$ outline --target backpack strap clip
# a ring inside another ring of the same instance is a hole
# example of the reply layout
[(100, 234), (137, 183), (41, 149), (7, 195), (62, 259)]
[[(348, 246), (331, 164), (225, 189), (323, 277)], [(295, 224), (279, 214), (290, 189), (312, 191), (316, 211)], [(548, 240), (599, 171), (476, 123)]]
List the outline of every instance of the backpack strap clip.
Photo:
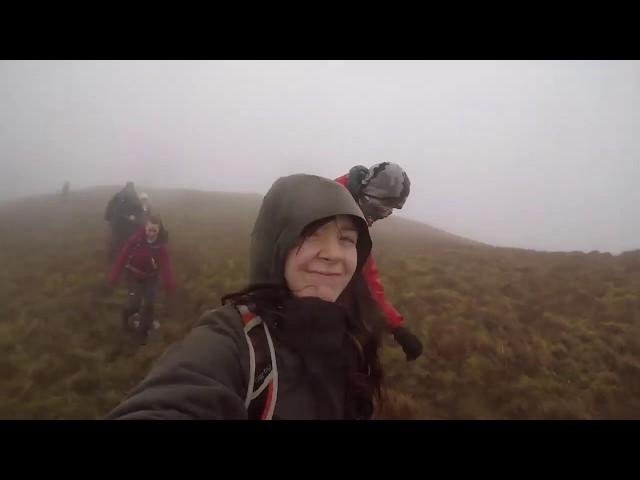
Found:
[(278, 375), (274, 344), (268, 327), (261, 317), (256, 315), (243, 305), (238, 305), (237, 307), (242, 319), (244, 331), (248, 346), (250, 363), (249, 368), (249, 378), (245, 400), (245, 406), (248, 412), (248, 419), (271, 420), (274, 413), (278, 390)]

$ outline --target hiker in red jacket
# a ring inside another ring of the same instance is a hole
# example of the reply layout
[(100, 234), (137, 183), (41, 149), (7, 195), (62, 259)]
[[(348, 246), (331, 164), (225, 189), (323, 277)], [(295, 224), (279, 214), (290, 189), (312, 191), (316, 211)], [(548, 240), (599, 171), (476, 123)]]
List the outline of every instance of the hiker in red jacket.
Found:
[[(349, 173), (334, 180), (346, 187), (358, 203), (370, 227), (376, 221), (381, 220), (391, 215), (394, 209), (401, 209), (410, 193), (410, 181), (405, 171), (395, 163), (384, 162), (374, 165), (369, 169), (363, 166), (356, 166), (350, 169)], [(421, 355), (423, 348), (421, 341), (407, 327), (401, 315), (389, 302), (385, 297), (378, 270), (372, 255), (370, 255), (363, 268), (363, 272), (365, 276), (372, 295), (384, 312), (395, 340), (399, 343), (409, 361), (414, 360)]]
[[(174, 283), (172, 277), (170, 260), (166, 244), (166, 234), (161, 219), (156, 216), (151, 216), (141, 228), (128, 239), (120, 251), (112, 269), (109, 282), (111, 287), (115, 286), (122, 271), (126, 269), (126, 276), (128, 291), (128, 301), (122, 313), (122, 321), (126, 330), (130, 330), (130, 318), (139, 312), (139, 327), (135, 330), (140, 343), (145, 343), (149, 330), (153, 323), (154, 304), (158, 282), (158, 275), (162, 276), (165, 289), (168, 294), (174, 290)], [(141, 305), (144, 300), (141, 313)]]

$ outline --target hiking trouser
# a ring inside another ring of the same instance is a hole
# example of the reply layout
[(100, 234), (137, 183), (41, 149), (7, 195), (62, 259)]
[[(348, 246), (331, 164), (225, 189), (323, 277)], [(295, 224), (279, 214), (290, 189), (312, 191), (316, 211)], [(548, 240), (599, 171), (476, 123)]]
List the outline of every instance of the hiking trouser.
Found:
[(126, 306), (122, 313), (122, 318), (125, 329), (130, 329), (129, 324), (129, 317), (138, 312), (140, 313), (140, 325), (138, 331), (141, 335), (146, 335), (153, 324), (154, 306), (158, 283), (158, 277), (157, 275), (141, 280), (136, 279), (133, 274), (127, 271), (127, 280), (128, 296)]

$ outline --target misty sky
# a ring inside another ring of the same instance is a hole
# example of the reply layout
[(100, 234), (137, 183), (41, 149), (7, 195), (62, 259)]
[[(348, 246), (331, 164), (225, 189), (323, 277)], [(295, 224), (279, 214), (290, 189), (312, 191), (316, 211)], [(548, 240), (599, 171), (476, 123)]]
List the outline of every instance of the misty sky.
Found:
[(586, 61), (56, 61), (26, 62), (0, 61), (0, 199), (59, 190), (66, 178), (74, 188), (134, 181), (139, 185), (264, 193), (278, 176), (300, 172), (336, 177), (354, 165), (393, 161), (404, 167), (412, 181), (411, 195), (401, 215), (489, 244), (549, 250), (620, 251), (640, 248), (640, 141), (635, 134), (640, 126), (640, 61)]

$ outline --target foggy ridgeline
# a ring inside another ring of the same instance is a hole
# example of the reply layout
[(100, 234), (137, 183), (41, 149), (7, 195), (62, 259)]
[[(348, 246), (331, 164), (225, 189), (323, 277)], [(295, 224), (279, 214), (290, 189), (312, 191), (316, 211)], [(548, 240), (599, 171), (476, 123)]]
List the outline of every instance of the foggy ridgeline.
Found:
[[(426, 353), (415, 362), (407, 363), (400, 348), (388, 337), (383, 353), (387, 390), (387, 405), (377, 418), (436, 419), (613, 419), (640, 418), (640, 250), (616, 256), (598, 253), (548, 253), (485, 246), (418, 223), (393, 217), (373, 227), (374, 250), (388, 297), (424, 342)], [(106, 203), (119, 187), (72, 191), (64, 203), (57, 194), (0, 204), (0, 393), (0, 419), (53, 419), (102, 418), (148, 371), (155, 359), (171, 344), (186, 334), (204, 311), (220, 305), (220, 296), (246, 286), (249, 236), (261, 196), (171, 190), (149, 191), (153, 210), (162, 216), (168, 229), (177, 290), (170, 302), (160, 293), (156, 318), (162, 323), (145, 347), (137, 347), (121, 330), (120, 309), (127, 294), (122, 286), (113, 291), (106, 286), (106, 222), (102, 219)]]

